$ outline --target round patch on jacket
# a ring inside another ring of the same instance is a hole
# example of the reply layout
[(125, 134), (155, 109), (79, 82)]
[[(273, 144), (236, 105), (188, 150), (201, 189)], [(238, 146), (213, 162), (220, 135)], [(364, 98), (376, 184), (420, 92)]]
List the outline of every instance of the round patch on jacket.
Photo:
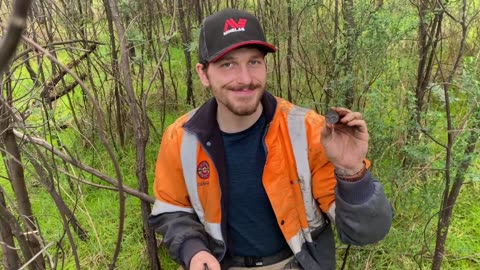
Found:
[(209, 165), (207, 161), (203, 161), (199, 163), (197, 167), (197, 173), (200, 178), (205, 179), (209, 178), (210, 174), (210, 170)]

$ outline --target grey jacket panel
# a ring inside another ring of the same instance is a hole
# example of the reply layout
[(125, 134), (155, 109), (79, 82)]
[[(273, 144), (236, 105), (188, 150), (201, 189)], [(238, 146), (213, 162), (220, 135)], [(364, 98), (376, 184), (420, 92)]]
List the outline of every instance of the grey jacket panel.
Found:
[(163, 234), (163, 241), (169, 252), (170, 257), (178, 263), (184, 266), (185, 269), (189, 269), (191, 258), (197, 253), (201, 251), (207, 251), (217, 258), (217, 260), (222, 261), (224, 255), (225, 245), (223, 242), (215, 240), (207, 234), (204, 227), (198, 219), (197, 215), (183, 212), (173, 212), (149, 217), (149, 222), (157, 233)]
[[(382, 185), (368, 172), (362, 180), (352, 183), (339, 180), (335, 191), (336, 195), (335, 225), (340, 239), (343, 243), (357, 245), (364, 245), (376, 242), (384, 238), (388, 232), (391, 226), (393, 217), (393, 210), (384, 192)], [(313, 243), (306, 242), (301, 251), (294, 256), (304, 270), (335, 270), (335, 241), (330, 223), (326, 223), (324, 227), (312, 232)]]
[[(392, 208), (384, 192), (383, 186), (376, 180), (368, 172), (364, 180), (370, 181), (369, 185), (373, 186), (373, 192), (370, 196), (359, 204), (352, 203), (342, 198), (341, 194), (346, 192), (342, 190), (342, 183), (338, 184), (336, 190), (336, 225), (338, 234), (340, 239), (343, 243), (357, 245), (364, 245), (374, 243), (383, 239), (389, 231), (391, 226), (394, 213)], [(366, 183), (362, 183), (364, 186)]]
[(302, 248), (302, 251), (296, 254), (295, 258), (304, 270), (335, 270), (335, 266), (336, 262), (335, 257), (335, 241), (333, 233), (330, 222), (326, 222), (324, 226), (312, 232), (313, 243), (306, 242)]
[(174, 212), (149, 217), (149, 222), (158, 234), (159, 233), (163, 235), (163, 241), (169, 252), (170, 257), (180, 264), (184, 265), (188, 270), (191, 258), (199, 251), (210, 251), (207, 247), (209, 240), (202, 224), (198, 220), (197, 215), (181, 212)]

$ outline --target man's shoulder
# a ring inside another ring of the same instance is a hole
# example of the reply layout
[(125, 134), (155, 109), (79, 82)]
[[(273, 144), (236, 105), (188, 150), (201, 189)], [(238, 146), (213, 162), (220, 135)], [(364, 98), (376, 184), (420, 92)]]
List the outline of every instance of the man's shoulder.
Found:
[(297, 115), (301, 115), (311, 117), (319, 117), (320, 115), (313, 110), (301, 105), (297, 105), (284, 99), (279, 97), (275, 97), (277, 101), (277, 108), (278, 108), (277, 112), (280, 112), (286, 114)]
[(297, 105), (286, 100), (278, 97), (276, 97), (277, 101), (277, 108), (276, 115), (280, 114), (282, 116), (277, 118), (277, 120), (282, 119), (287, 122), (290, 121), (304, 121), (307, 127), (312, 126), (316, 128), (323, 125), (324, 120), (324, 116), (320, 115), (316, 111), (303, 106)]
[(175, 128), (173, 129), (181, 128), (185, 123), (186, 122), (193, 116), (196, 110), (197, 109), (195, 109), (190, 111), (186, 113), (185, 113), (179, 117), (172, 123), (169, 126), (169, 128)]
[(195, 113), (197, 109), (194, 109), (186, 113), (175, 119), (175, 121), (166, 127), (164, 134), (169, 134), (169, 136), (180, 135), (178, 134), (183, 133), (183, 128), (185, 124)]

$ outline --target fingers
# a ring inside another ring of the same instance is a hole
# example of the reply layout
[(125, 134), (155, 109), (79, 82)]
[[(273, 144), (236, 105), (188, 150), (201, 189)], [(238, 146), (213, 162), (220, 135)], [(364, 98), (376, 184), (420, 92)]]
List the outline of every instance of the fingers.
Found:
[(353, 112), (350, 110), (345, 108), (337, 107), (332, 107), (331, 109), (337, 112), (340, 116), (340, 123), (347, 124), (352, 121), (357, 120), (363, 120), (363, 117), (361, 113), (359, 112)]
[(367, 132), (367, 128), (366, 123), (364, 120), (359, 120), (356, 119), (349, 121), (345, 124), (350, 127), (355, 127), (357, 131), (362, 132)]
[(357, 112), (350, 112), (344, 116), (340, 119), (340, 123), (341, 122), (345, 124), (346, 124), (352, 121), (357, 120), (363, 120), (363, 117), (361, 113)]
[(340, 116), (344, 116), (347, 115), (347, 114), (352, 112), (352, 111), (346, 108), (340, 107), (332, 107), (329, 109), (331, 109), (337, 112)]
[(193, 256), (190, 263), (190, 270), (203, 270), (207, 269), (212, 270), (220, 270), (220, 266), (219, 263), (215, 257), (209, 253), (205, 251), (200, 251)]
[(331, 136), (335, 129), (343, 130), (342, 126), (347, 127), (354, 128), (358, 132), (362, 132), (368, 133), (367, 125), (363, 118), (363, 115), (359, 112), (353, 112), (347, 108), (337, 107), (333, 107), (329, 109), (336, 111), (340, 117), (339, 123), (335, 124), (330, 124), (326, 123), (322, 130), (322, 136), (326, 137)]

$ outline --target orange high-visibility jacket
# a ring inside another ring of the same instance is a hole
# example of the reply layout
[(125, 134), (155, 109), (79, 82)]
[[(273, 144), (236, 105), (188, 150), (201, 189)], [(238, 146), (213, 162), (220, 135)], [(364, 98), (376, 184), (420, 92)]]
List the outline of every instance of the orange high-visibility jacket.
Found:
[[(382, 187), (368, 172), (362, 180), (352, 183), (336, 179), (333, 166), (326, 157), (319, 137), (324, 118), (312, 111), (301, 108), (266, 92), (262, 98), (263, 112), (268, 124), (264, 139), (267, 155), (262, 180), (265, 190), (270, 201), (279, 226), (293, 253), (304, 269), (334, 269), (335, 261), (334, 239), (328, 220), (336, 223), (339, 236), (343, 242), (361, 245), (378, 241), (385, 236), (391, 225), (393, 213)], [(157, 159), (153, 189), (156, 199), (149, 222), (161, 233), (172, 257), (178, 262), (188, 267), (191, 258), (197, 251), (208, 250), (222, 263), (222, 269), (228, 267), (226, 225), (225, 209), (228, 195), (225, 186), (227, 180), (222, 138), (216, 119), (217, 102), (212, 98), (201, 107), (181, 117), (165, 130)]]

